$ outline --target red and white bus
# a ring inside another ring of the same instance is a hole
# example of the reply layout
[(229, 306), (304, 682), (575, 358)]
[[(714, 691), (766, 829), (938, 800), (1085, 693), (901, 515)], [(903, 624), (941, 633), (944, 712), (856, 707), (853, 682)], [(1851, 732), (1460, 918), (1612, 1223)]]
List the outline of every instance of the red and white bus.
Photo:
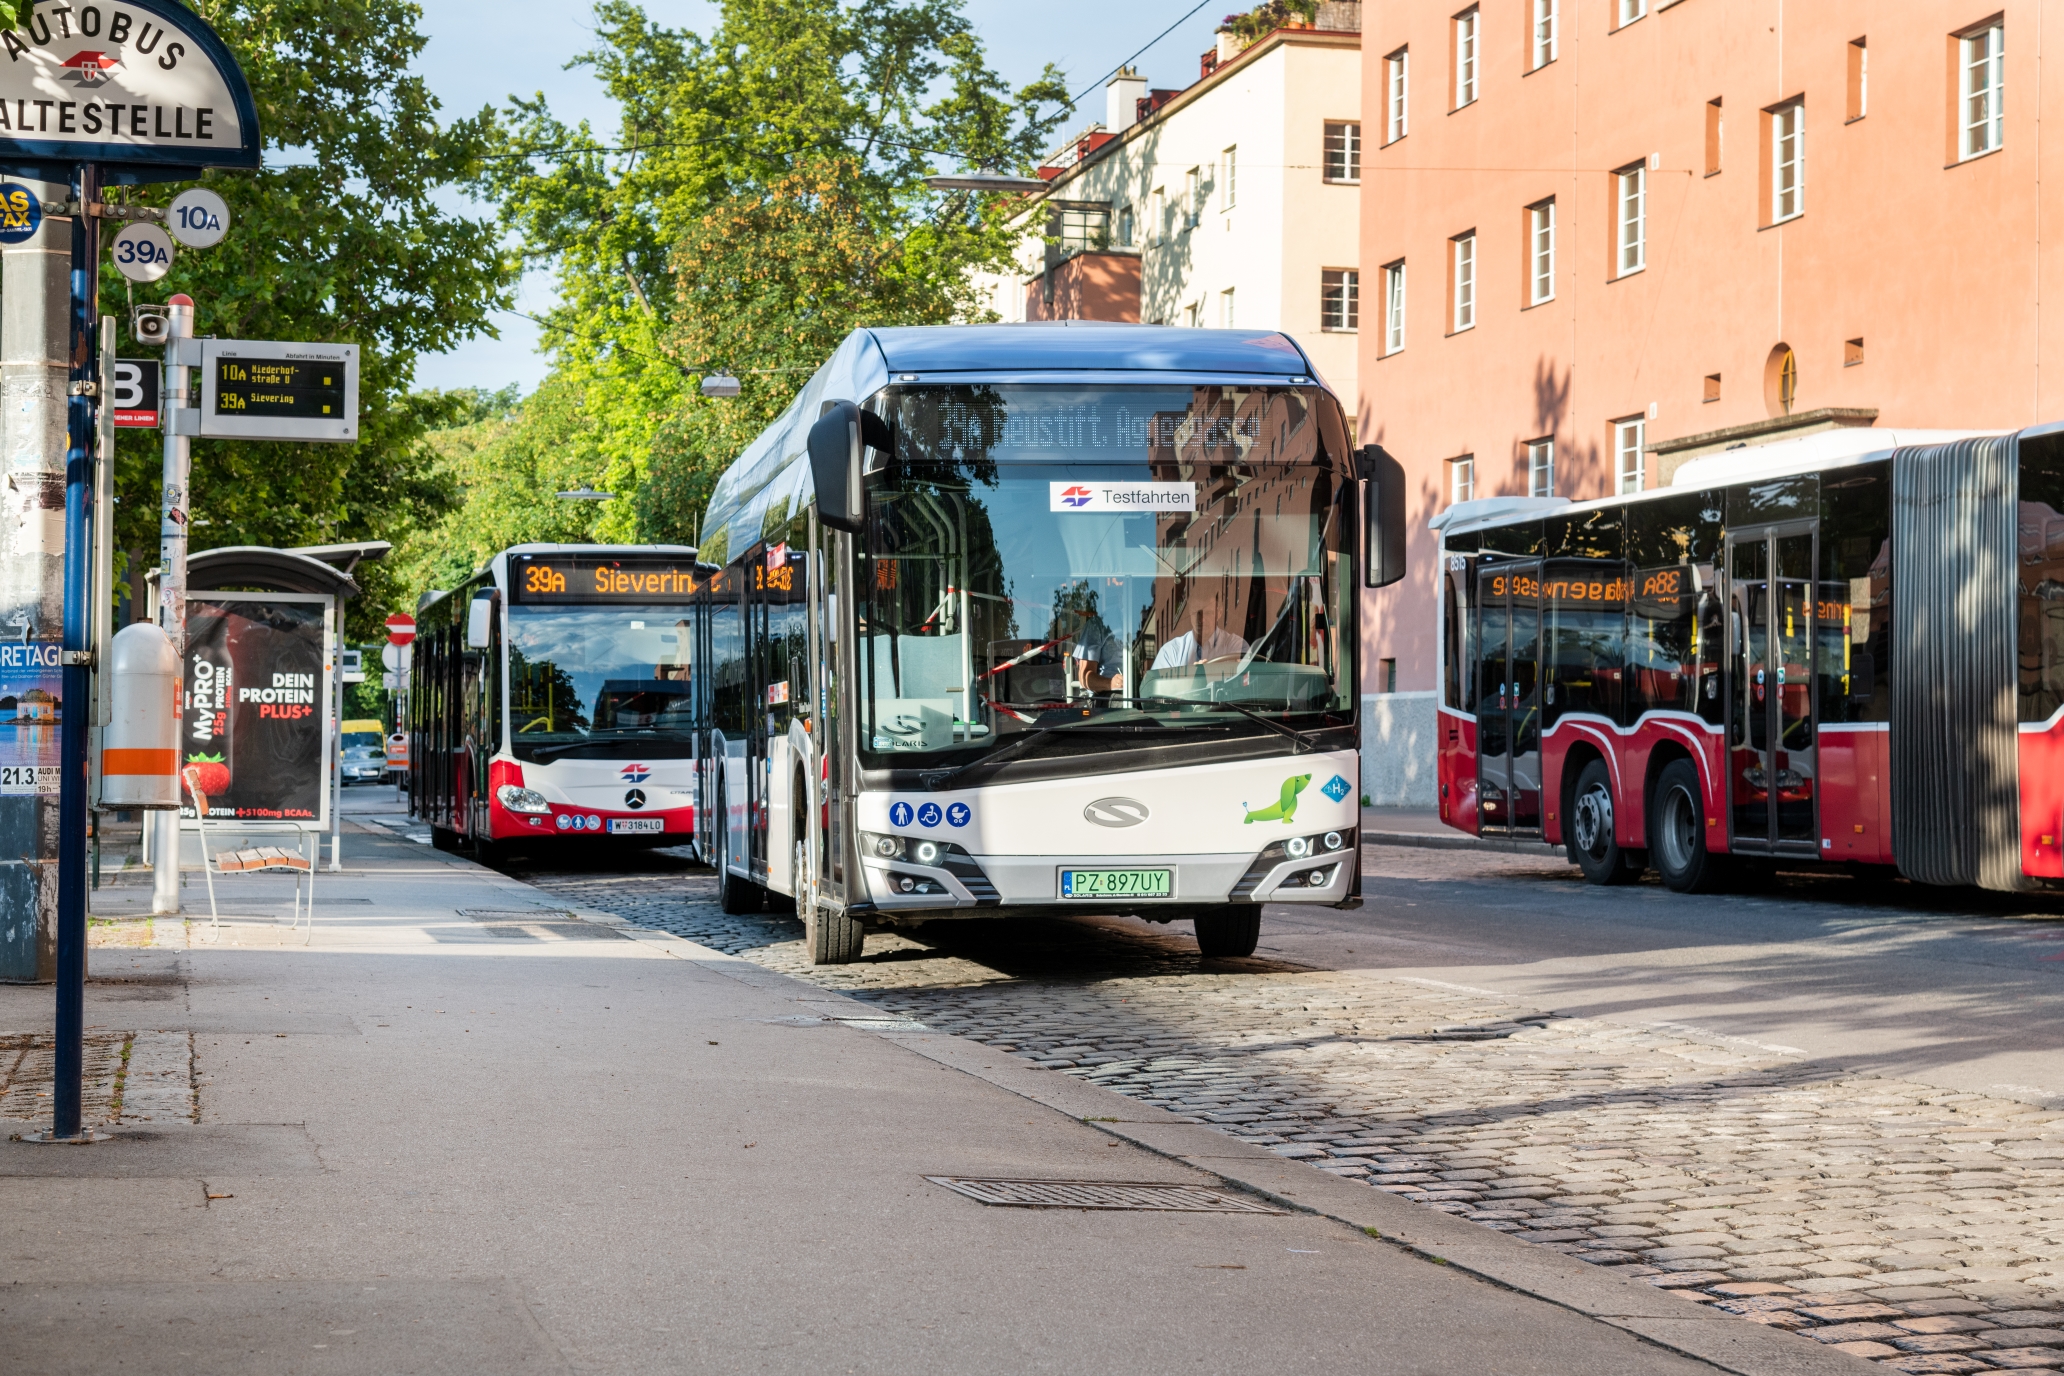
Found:
[(1441, 540), (1439, 791), (1443, 821), (1465, 832), (1539, 839), (1560, 846), (1594, 884), (1626, 882), (1650, 866), (1676, 891), (1711, 888), (1739, 858), (1891, 866), (1915, 881), (2022, 890), (2064, 877), (2064, 424), (2012, 433), (1837, 431), (1689, 460), (1666, 488), (1597, 501), (1497, 498), (1456, 504), (1434, 521)]

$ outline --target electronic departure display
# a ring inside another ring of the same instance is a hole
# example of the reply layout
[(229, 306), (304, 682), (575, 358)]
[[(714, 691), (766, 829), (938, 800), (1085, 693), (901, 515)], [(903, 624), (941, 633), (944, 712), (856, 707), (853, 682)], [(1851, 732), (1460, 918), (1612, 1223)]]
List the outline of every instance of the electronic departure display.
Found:
[(346, 415), (346, 376), (342, 361), (233, 358), (216, 358), (215, 409), (220, 415), (279, 418), (340, 419)]
[(509, 557), (510, 601), (517, 603), (544, 604), (651, 603), (686, 602), (709, 587), (710, 577), (691, 562), (659, 559), (613, 558), (578, 555), (528, 554)]

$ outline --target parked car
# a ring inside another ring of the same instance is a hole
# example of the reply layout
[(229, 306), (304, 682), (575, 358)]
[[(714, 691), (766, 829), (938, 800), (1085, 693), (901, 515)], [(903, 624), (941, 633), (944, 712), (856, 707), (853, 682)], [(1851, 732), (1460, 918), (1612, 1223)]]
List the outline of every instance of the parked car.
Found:
[(345, 785), (360, 783), (379, 783), (385, 780), (388, 768), (384, 745), (384, 725), (376, 719), (346, 720), (340, 724), (340, 780)]

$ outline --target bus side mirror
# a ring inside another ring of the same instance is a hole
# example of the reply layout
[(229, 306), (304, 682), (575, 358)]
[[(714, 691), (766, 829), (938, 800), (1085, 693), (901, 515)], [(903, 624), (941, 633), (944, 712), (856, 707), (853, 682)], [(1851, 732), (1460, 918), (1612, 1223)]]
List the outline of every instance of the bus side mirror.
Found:
[(820, 521), (828, 528), (859, 534), (864, 522), (863, 450), (870, 446), (886, 451), (891, 441), (887, 425), (879, 416), (862, 411), (851, 401), (826, 402), (823, 412), (810, 430), (807, 443)]
[(490, 595), (475, 597), (469, 604), (466, 638), (467, 649), (485, 649), (490, 646), (493, 626), (494, 598)]
[(1364, 550), (1362, 556), (1366, 588), (1382, 588), (1401, 580), (1406, 572), (1406, 487), (1403, 466), (1380, 446), (1370, 445), (1356, 452), (1362, 484)]

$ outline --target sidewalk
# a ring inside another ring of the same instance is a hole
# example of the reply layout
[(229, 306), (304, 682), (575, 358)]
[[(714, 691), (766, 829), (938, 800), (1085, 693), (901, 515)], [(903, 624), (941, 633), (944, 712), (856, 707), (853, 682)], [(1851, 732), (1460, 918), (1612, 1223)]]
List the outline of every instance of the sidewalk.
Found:
[[(223, 932), (208, 943), (206, 921), (154, 923), (151, 945), (95, 951), (88, 1034), (119, 1046), (100, 1105), (115, 1140), (89, 1148), (0, 1142), (1, 1237), (11, 1283), (0, 1290), (0, 1347), (20, 1369), (54, 1372), (1252, 1372), (1636, 1372), (1862, 1370), (1861, 1365), (1441, 1215), (1435, 1215), (1109, 1093), (682, 940), (557, 906), (543, 892), (400, 838), (347, 834), (345, 873), (320, 876), (313, 938), (286, 929), (289, 879), (243, 876), (225, 882)], [(989, 1207), (925, 1180), (930, 1175), (1188, 1183), (1283, 1205), (1284, 1212), (1114, 1212)], [(50, 990), (0, 987), (0, 1030), (48, 1031)], [(8, 1062), (0, 1109), (33, 1094), (26, 1052)], [(1654, 1344), (1713, 1353), (1712, 1366)]]

